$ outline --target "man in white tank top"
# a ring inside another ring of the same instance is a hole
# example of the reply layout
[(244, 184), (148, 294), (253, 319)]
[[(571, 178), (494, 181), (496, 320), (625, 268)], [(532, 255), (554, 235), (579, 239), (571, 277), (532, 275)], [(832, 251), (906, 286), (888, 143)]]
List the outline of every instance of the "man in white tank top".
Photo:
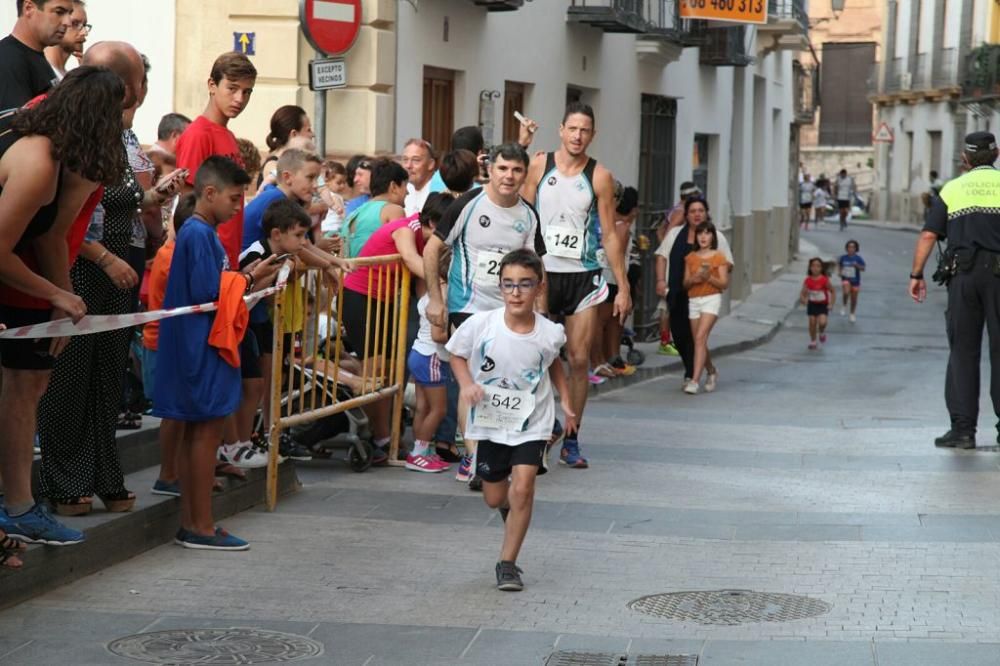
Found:
[[(525, 199), (534, 204), (538, 212), (546, 249), (544, 260), (548, 287), (543, 306), (551, 317), (564, 317), (570, 374), (571, 401), (580, 423), (588, 395), (589, 349), (597, 324), (597, 306), (609, 297), (598, 254), (602, 249), (619, 284), (627, 284), (625, 253), (618, 235), (614, 233), (615, 220), (614, 180), (611, 172), (588, 156), (586, 152), (595, 135), (594, 113), (590, 106), (576, 102), (567, 107), (560, 129), (561, 146), (556, 152), (536, 155), (532, 160), (522, 194)], [(560, 455), (560, 462), (574, 468), (586, 468), (589, 464), (579, 451), (578, 433), (567, 433)], [(623, 322), (633, 306), (629, 290), (621, 289), (614, 300), (614, 315)]]

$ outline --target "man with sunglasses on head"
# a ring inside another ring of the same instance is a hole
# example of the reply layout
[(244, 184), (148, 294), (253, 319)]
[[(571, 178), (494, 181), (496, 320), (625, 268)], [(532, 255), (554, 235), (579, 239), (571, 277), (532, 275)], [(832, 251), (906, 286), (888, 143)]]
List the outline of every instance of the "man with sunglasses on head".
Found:
[(0, 41), (0, 111), (19, 107), (48, 90), (58, 81), (43, 52), (45, 47), (59, 45), (70, 28), (74, 6), (72, 0), (17, 0), (16, 5), (18, 17), (11, 34)]
[(84, 45), (92, 28), (88, 20), (85, 0), (73, 0), (73, 9), (70, 19), (70, 26), (66, 31), (58, 44), (46, 47), (44, 51), (45, 57), (59, 80), (65, 77), (70, 57), (75, 57), (79, 63), (83, 57)]
[[(503, 306), (504, 300), (500, 290), (500, 261), (509, 252), (519, 249), (532, 249), (541, 256), (546, 250), (540, 233), (537, 213), (519, 194), (526, 177), (530, 160), (524, 148), (517, 144), (505, 144), (494, 148), (490, 156), (489, 181), (482, 187), (475, 188), (458, 198), (449, 208), (424, 248), (425, 271), (430, 275), (436, 274), (439, 258), (445, 245), (452, 250), (447, 286), (447, 304), (438, 281), (427, 280), (429, 301), (426, 311), (428, 319), (438, 326), (455, 329), (476, 313), (494, 310)], [(475, 442), (465, 439), (467, 457), (462, 461), (457, 481), (471, 481), (471, 454), (475, 449)], [(465, 411), (459, 408), (460, 421)]]

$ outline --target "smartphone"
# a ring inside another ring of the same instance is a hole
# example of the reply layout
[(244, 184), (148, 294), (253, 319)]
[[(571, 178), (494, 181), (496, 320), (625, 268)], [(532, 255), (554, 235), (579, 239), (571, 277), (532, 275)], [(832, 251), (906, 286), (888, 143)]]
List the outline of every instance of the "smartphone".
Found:
[(295, 256), (293, 253), (284, 253), (286, 254), (274, 255), (272, 256), (271, 261), (274, 263), (280, 263), (286, 260)]

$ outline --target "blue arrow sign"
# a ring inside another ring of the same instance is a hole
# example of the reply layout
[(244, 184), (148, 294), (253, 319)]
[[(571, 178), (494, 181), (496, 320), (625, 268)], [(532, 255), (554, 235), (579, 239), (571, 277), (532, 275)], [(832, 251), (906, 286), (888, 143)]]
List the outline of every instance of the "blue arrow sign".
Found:
[(251, 32), (233, 32), (234, 42), (234, 46), (233, 50), (239, 53), (250, 56), (255, 55), (255, 33)]

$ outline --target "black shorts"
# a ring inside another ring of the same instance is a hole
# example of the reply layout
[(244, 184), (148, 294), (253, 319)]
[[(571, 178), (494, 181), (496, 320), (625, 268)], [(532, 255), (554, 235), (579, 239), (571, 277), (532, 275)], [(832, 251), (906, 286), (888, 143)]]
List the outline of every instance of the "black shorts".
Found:
[(627, 273), (627, 277), (630, 287), (630, 291), (633, 302), (638, 301), (639, 297), (638, 291), (642, 275), (642, 266), (635, 264), (629, 264)]
[(849, 200), (837, 200), (838, 208), (842, 210), (850, 210), (851, 205)]
[[(345, 288), (340, 306), (342, 321), (345, 331), (347, 341), (352, 350), (360, 356), (367, 358), (378, 355), (384, 350), (389, 350), (390, 354), (395, 341), (396, 323), (391, 313), (379, 334), (379, 340), (376, 339), (378, 301), (372, 299), (370, 326), (366, 313), (368, 296)], [(393, 309), (394, 302), (382, 303), (381, 316), (385, 322), (385, 308)], [(368, 339), (366, 348), (366, 334)]]
[(451, 331), (457, 330), (464, 322), (472, 316), (472, 313), (466, 313), (458, 312), (456, 313), (449, 313), (448, 320)]
[(261, 355), (272, 354), (274, 346), (274, 329), (273, 322), (269, 322), (250, 323), (249, 330), (252, 331), (256, 339), (258, 348)]
[(608, 282), (607, 285), (608, 290), (608, 294), (606, 302), (612, 303), (617, 296), (619, 289), (618, 285)]
[(601, 268), (590, 271), (567, 273), (548, 273), (546, 278), (548, 282), (548, 306), (549, 314), (553, 316), (570, 316), (596, 306), (608, 299), (608, 290)]
[[(51, 370), (54, 366), (56, 358), (49, 353), (52, 340), (47, 338), (9, 338), (0, 340), (0, 365), (5, 368), (21, 370)], [(0, 304), (0, 321), (10, 328), (41, 324), (51, 320), (52, 309), (38, 309), (22, 308)]]
[(263, 377), (260, 359), (260, 348), (256, 337), (252, 329), (248, 328), (245, 333), (240, 345), (241, 375), (241, 379), (258, 379)]
[(800, 203), (800, 209), (804, 210), (808, 210), (811, 209), (813, 204), (811, 202), (809, 203)]
[(809, 302), (807, 305), (807, 312), (808, 316), (817, 316), (828, 315), (828, 304), (824, 303), (817, 303)]
[(504, 481), (511, 475), (513, 466), (518, 465), (533, 465), (538, 467), (538, 476), (547, 473), (547, 464), (545, 454), (547, 442), (541, 440), (537, 441), (531, 441), (516, 445), (509, 445), (497, 443), (487, 440), (478, 441), (473, 464), (475, 472), (483, 481), (492, 483)]

